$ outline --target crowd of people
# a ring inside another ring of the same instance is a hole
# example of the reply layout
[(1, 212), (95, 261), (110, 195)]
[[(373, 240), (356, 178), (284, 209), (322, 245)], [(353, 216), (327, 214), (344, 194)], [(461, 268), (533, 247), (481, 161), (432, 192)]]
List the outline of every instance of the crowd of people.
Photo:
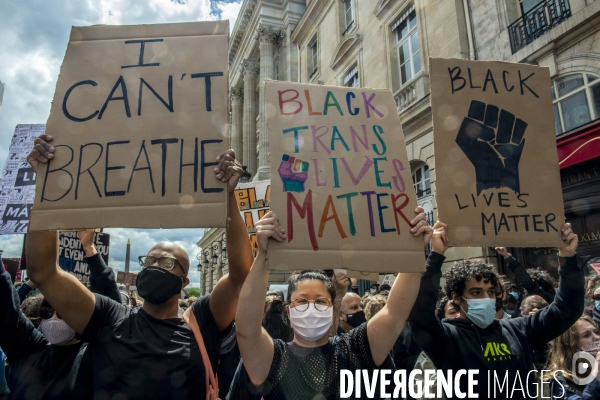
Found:
[[(179, 293), (189, 284), (190, 259), (182, 247), (170, 242), (151, 243), (136, 282), (139, 299), (118, 290), (114, 274), (94, 248), (92, 230), (78, 232), (91, 271), (89, 288), (58, 267), (58, 231), (30, 231), (26, 238), (28, 281), (17, 289), (6, 271), (0, 271), (0, 368), (0, 395), (8, 399), (247, 399), (337, 399), (346, 397), (340, 381), (343, 370), (358, 377), (351, 398), (429, 398), (423, 387), (435, 394), (434, 398), (507, 398), (600, 399), (600, 387), (594, 360), (600, 363), (600, 276), (585, 278), (576, 258), (578, 238), (567, 222), (560, 230), (558, 281), (545, 271), (525, 268), (503, 247), (496, 248), (513, 275), (509, 278), (498, 274), (493, 266), (480, 259), (465, 259), (444, 268), (445, 253), (452, 244), (453, 229), (440, 221), (430, 227), (420, 206), (411, 222), (411, 234), (422, 237), (424, 246), (432, 245), (424, 273), (398, 273), (392, 285), (374, 285), (361, 298), (350, 278), (329, 264), (321, 270), (293, 271), (286, 292), (268, 291), (269, 243), (286, 241), (286, 232), (273, 210), (256, 223), (258, 250), (255, 258), (234, 196), (228, 196), (230, 221), (225, 233), (230, 272), (221, 278), (210, 295), (182, 300)], [(231, 150), (217, 157), (216, 175), (232, 193), (243, 170)], [(390, 394), (372, 388), (384, 382), (366, 379), (383, 370), (413, 378), (408, 389)], [(53, 158), (51, 136), (40, 135), (28, 159), (33, 169)], [(455, 371), (478, 371), (474, 385), (470, 374)], [(434, 380), (425, 371), (441, 371)]]

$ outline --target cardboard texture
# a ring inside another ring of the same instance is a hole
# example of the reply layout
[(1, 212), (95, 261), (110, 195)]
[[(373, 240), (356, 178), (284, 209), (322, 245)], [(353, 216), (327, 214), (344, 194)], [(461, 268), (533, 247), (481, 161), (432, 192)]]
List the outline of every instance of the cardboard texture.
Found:
[(18, 124), (12, 138), (6, 162), (0, 178), (0, 234), (23, 234), (27, 232), (31, 210), (34, 202), (36, 177), (27, 160), (27, 156), (32, 149), (35, 138), (44, 132), (45, 124)]
[(253, 251), (255, 257), (258, 247), (256, 233), (254, 226), (265, 214), (269, 212), (270, 198), (270, 181), (257, 181), (259, 182), (244, 183), (238, 184), (234, 193), (240, 212), (246, 224)]
[(436, 190), (439, 219), (449, 225), (451, 246), (557, 247), (560, 243), (560, 229), (564, 220), (564, 215), (550, 85), (549, 69), (520, 64), (431, 58), (430, 65), (431, 99), (433, 112)]
[(56, 149), (55, 157), (49, 164), (40, 166), (35, 201), (30, 222), (32, 230), (58, 229), (63, 230), (104, 227), (159, 228), (203, 227), (225, 227), (227, 219), (227, 195), (226, 184), (217, 180), (213, 171), (216, 157), (228, 148), (228, 21), (152, 25), (73, 27), (45, 131), (54, 138), (52, 144)]
[(345, 269), (357, 271), (385, 272), (424, 271), (424, 254), (422, 237), (415, 238), (410, 232), (409, 222), (415, 215), (414, 210), (417, 205), (400, 121), (392, 94), (389, 90), (324, 86), (271, 81), (266, 81), (266, 110), (270, 141), (271, 207), (287, 231), (287, 240), (281, 244), (273, 240), (269, 245), (269, 269), (291, 270), (300, 269)]
[[(60, 268), (70, 273), (76, 277), (82, 282), (85, 283), (89, 281), (90, 271), (89, 266), (85, 260), (85, 253), (77, 232), (59, 232), (59, 257), (58, 261)], [(93, 242), (97, 251), (107, 265), (109, 261), (110, 241), (110, 235), (105, 233), (95, 232)]]

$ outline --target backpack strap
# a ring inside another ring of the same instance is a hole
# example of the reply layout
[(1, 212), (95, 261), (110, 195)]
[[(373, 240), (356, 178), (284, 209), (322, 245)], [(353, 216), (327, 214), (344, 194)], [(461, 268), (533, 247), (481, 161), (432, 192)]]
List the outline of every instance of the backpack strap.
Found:
[(205, 368), (206, 399), (207, 400), (218, 400), (218, 382), (217, 378), (213, 372), (212, 366), (209, 358), (197, 320), (193, 311), (193, 307), (189, 307), (183, 314), (182, 318), (187, 325), (191, 328), (199, 348)]

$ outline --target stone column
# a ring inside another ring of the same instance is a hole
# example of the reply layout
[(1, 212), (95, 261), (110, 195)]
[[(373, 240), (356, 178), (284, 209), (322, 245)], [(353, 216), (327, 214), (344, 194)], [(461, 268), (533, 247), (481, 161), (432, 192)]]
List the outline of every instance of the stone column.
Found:
[(232, 114), (231, 139), (231, 145), (236, 155), (236, 159), (244, 166), (243, 141), (243, 88), (236, 87), (231, 89), (230, 93)]
[(259, 99), (259, 164), (258, 173), (254, 180), (266, 180), (270, 178), (269, 171), (270, 167), (269, 162), (269, 154), (270, 150), (269, 139), (269, 134), (267, 128), (265, 86), (265, 79), (273, 79), (273, 63), (274, 65), (273, 54), (274, 46), (278, 45), (279, 41), (283, 34), (283, 32), (273, 30), (271, 26), (259, 26), (255, 39), (259, 41), (260, 58)]
[(258, 72), (258, 68), (256, 64), (249, 60), (243, 62), (244, 90), (243, 117), (243, 161), (247, 167), (248, 172), (254, 176), (257, 172), (256, 149), (256, 98), (255, 94), (256, 86), (256, 76)]

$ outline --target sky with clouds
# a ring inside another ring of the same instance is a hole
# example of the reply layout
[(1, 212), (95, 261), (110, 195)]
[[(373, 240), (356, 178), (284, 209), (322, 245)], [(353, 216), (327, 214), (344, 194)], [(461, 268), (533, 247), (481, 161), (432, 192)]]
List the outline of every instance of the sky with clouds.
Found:
[[(206, 20), (229, 19), (232, 30), (243, 0), (62, 0), (54, 1), (32, 0), (0, 0), (0, 81), (6, 84), (0, 114), (0, 167), (4, 167), (12, 135), (16, 125), (45, 123), (48, 117), (59, 71), (66, 49), (71, 27), (101, 24), (117, 25), (186, 22)], [(137, 256), (145, 254), (152, 244), (161, 240), (173, 241), (181, 245), (188, 253), (192, 261), (190, 276), (193, 286), (199, 286), (199, 273), (193, 267), (196, 263), (194, 258), (198, 250), (196, 243), (202, 235), (202, 229), (143, 230), (135, 229), (105, 229), (111, 236), (110, 266), (116, 269), (123, 269), (127, 239), (131, 238), (131, 269), (137, 268)], [(1, 235), (0, 240), (0, 249), (4, 250), (4, 257), (20, 257), (23, 235)]]

